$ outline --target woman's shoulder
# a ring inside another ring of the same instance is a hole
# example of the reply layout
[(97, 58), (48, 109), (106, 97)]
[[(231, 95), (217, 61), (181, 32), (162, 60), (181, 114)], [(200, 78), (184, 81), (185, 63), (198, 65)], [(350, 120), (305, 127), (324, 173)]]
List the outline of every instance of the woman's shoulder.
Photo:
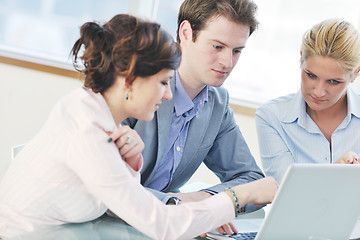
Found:
[(254, 117), (258, 120), (262, 119), (267, 122), (278, 123), (290, 123), (295, 121), (302, 115), (305, 110), (305, 103), (300, 90), (296, 93), (288, 94), (289, 95), (279, 97), (271, 100), (265, 103), (258, 108)]
[(55, 107), (55, 109), (57, 109), (63, 112), (71, 115), (74, 114), (78, 115), (88, 114), (92, 112), (96, 109), (97, 103), (93, 97), (83, 88), (79, 88), (75, 90), (62, 97), (58, 102)]
[(54, 115), (58, 118), (66, 119), (70, 120), (77, 125), (79, 124), (83, 125), (95, 121), (102, 121), (103, 118), (106, 123), (109, 119), (112, 119), (112, 117), (105, 100), (100, 93), (95, 93), (88, 89), (84, 88), (79, 88), (70, 93), (66, 95), (61, 99), (58, 102), (54, 108), (52, 115)]
[(263, 112), (261, 111), (268, 112), (270, 111), (276, 113), (280, 113), (290, 108), (294, 107), (294, 101), (296, 101), (297, 92), (283, 96), (281, 96), (277, 98), (269, 100), (260, 106), (257, 110), (257, 112)]

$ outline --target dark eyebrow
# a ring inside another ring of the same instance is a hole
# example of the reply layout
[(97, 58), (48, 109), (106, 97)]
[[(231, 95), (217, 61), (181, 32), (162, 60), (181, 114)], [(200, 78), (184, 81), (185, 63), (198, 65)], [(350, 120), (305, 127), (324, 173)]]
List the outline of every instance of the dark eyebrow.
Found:
[(170, 80), (174, 78), (174, 74), (172, 74), (167, 76), (166, 75), (166, 80), (170, 81)]
[(315, 76), (315, 77), (319, 77), (318, 76), (308, 69), (304, 68), (304, 71), (307, 73), (309, 73)]
[[(228, 45), (218, 40), (213, 39), (212, 41), (216, 42), (227, 47), (230, 47)], [(242, 46), (234, 48), (235, 49), (244, 49), (245, 47), (246, 46)]]
[[(304, 71), (307, 73), (309, 73), (313, 75), (317, 78), (319, 77), (311, 71), (305, 68)], [(343, 78), (329, 78), (331, 79), (326, 79), (329, 80), (344, 81), (344, 79)]]
[(304, 68), (304, 71), (308, 73), (310, 73), (316, 76), (316, 74), (315, 74), (311, 71), (308, 69)]

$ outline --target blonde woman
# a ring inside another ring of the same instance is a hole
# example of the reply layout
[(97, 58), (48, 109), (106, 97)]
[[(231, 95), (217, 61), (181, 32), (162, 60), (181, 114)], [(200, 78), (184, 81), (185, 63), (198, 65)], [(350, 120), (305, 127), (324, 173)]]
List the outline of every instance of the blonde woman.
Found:
[(355, 133), (360, 129), (360, 97), (350, 86), (359, 75), (360, 65), (360, 35), (353, 25), (340, 19), (329, 19), (315, 25), (304, 35), (300, 52), (301, 74), (301, 90), (296, 93), (274, 99), (266, 103), (257, 109), (256, 116), (256, 123), (262, 164), (266, 175), (272, 176), (280, 183), (287, 168), (294, 163), (358, 163), (356, 153), (360, 153), (360, 135)]

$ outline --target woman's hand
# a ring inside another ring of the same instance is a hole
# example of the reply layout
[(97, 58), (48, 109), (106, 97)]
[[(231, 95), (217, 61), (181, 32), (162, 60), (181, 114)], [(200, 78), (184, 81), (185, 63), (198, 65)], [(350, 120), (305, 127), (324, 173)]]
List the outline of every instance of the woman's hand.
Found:
[(334, 164), (359, 164), (359, 159), (358, 161), (357, 154), (355, 152), (351, 151), (350, 151), (346, 153), (340, 158), (336, 161), (335, 160)]
[[(240, 206), (250, 203), (257, 205), (262, 205), (266, 204), (271, 203), (277, 191), (278, 187), (278, 183), (271, 177), (265, 177), (267, 178), (260, 179), (249, 183), (238, 185), (232, 188), (237, 196)], [(232, 223), (228, 223), (216, 229), (219, 233), (224, 234), (230, 234), (237, 233), (237, 229), (235, 227)], [(205, 237), (207, 233), (200, 235), (201, 237)], [(232, 200), (233, 200), (233, 196), (229, 196)], [(234, 206), (235, 208), (235, 201)]]
[[(231, 222), (227, 224), (225, 224), (217, 228), (216, 229), (217, 232), (221, 234), (232, 235), (238, 233), (237, 229), (236, 228), (232, 222)], [(201, 234), (200, 237), (204, 238), (208, 235), (205, 233), (203, 234)]]
[[(182, 200), (181, 201), (180, 203), (189, 202), (193, 202), (200, 201), (212, 196), (213, 195), (205, 191), (196, 191), (198, 192), (180, 193), (182, 192), (176, 193), (169, 192), (170, 195), (178, 198)], [(217, 228), (215, 230), (221, 234), (226, 234), (231, 235), (238, 232), (234, 225), (230, 222), (230, 223), (225, 224)], [(204, 238), (206, 237), (206, 233), (202, 234), (200, 236)]]
[(126, 125), (118, 127), (114, 132), (109, 134), (109, 142), (114, 142), (118, 148), (121, 156), (123, 160), (129, 164), (137, 172), (141, 166), (142, 162), (142, 157), (141, 153), (144, 148), (144, 144), (137, 132)]

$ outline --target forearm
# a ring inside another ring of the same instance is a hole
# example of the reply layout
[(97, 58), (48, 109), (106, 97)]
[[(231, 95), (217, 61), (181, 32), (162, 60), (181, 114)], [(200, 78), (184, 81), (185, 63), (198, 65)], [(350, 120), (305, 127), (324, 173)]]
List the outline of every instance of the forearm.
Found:
[(170, 194), (159, 191), (149, 188), (145, 187), (145, 189), (152, 193), (152, 194), (162, 202), (165, 204), (169, 201), (168, 200), (173, 196)]
[(137, 155), (139, 156), (135, 156), (128, 158), (126, 158), (125, 161), (130, 167), (136, 171), (140, 171), (140, 170), (142, 167), (143, 163), (143, 159), (142, 154)]
[[(260, 179), (264, 177), (263, 173), (261, 171), (259, 172), (252, 172), (249, 177), (249, 175), (246, 177), (240, 177), (217, 185), (201, 190), (212, 194), (216, 194), (224, 191), (226, 188), (233, 187), (243, 184), (244, 184)], [(253, 212), (263, 207), (265, 205), (255, 205), (251, 203), (246, 203), (243, 208), (243, 213), (248, 213)]]
[(244, 206), (252, 204), (257, 206), (266, 204), (271, 202), (277, 190), (278, 186), (276, 182), (273, 178), (267, 177), (250, 183), (241, 185), (226, 189), (225, 192), (233, 201), (236, 214), (237, 216), (243, 212), (241, 210)]

